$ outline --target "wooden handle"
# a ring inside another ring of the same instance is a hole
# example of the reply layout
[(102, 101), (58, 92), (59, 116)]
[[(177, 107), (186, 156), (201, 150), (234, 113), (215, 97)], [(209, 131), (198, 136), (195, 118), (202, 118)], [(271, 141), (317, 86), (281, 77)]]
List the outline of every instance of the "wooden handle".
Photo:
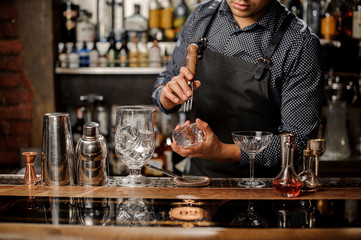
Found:
[(196, 72), (196, 70), (198, 59), (198, 52), (199, 48), (197, 44), (193, 43), (190, 43), (187, 49), (188, 54), (187, 52), (186, 65), (187, 67), (191, 72), (194, 76)]

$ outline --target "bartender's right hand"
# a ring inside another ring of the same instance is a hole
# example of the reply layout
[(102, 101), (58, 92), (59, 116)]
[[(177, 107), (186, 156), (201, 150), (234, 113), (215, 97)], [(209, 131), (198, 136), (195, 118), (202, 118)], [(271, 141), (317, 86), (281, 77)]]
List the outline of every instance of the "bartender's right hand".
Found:
[[(183, 104), (188, 98), (192, 96), (192, 92), (187, 83), (187, 81), (193, 80), (194, 76), (189, 70), (189, 69), (185, 67), (181, 67), (179, 75), (174, 77), (166, 84), (161, 93), (160, 101), (164, 109), (169, 110), (173, 109), (176, 105)], [(194, 83), (194, 88), (195, 90), (199, 88), (201, 84), (197, 79)]]

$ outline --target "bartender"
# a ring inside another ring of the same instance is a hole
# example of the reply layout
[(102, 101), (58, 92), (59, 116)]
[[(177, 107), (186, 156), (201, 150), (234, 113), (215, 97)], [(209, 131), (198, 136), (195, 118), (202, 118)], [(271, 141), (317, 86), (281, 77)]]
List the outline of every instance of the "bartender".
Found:
[[(214, 177), (249, 177), (249, 158), (233, 143), (231, 132), (243, 130), (268, 131), (274, 134), (270, 145), (255, 157), (255, 177), (275, 177), (281, 169), (281, 150), (279, 133), (294, 133), (297, 147), (295, 164), (301, 163), (302, 153), (308, 140), (315, 137), (319, 128), (322, 97), (321, 47), (319, 39), (303, 21), (295, 16), (276, 0), (213, 0), (198, 4), (186, 22), (166, 70), (159, 75), (155, 83), (152, 98), (164, 113), (177, 112), (181, 106), (192, 94), (186, 80), (195, 80), (195, 98), (191, 114), (205, 134), (205, 140), (200, 146), (184, 149), (172, 143), (172, 150), (184, 157), (190, 156), (190, 174)], [(195, 76), (186, 67), (187, 46), (192, 43), (198, 43), (200, 47), (199, 58)]]

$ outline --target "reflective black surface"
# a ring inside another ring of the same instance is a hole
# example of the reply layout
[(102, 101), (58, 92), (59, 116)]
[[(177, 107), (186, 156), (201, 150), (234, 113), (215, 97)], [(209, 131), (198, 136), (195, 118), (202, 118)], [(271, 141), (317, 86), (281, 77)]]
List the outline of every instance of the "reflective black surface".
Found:
[(158, 227), (162, 226), (185, 227), (213, 227), (240, 228), (247, 227), (270, 228), (334, 228), (361, 227), (361, 200), (241, 200), (183, 200), (161, 199), (140, 199), (100, 198), (95, 199), (87, 198), (30, 197), (0, 197), (0, 222), (79, 225), (135, 226), (143, 226)]

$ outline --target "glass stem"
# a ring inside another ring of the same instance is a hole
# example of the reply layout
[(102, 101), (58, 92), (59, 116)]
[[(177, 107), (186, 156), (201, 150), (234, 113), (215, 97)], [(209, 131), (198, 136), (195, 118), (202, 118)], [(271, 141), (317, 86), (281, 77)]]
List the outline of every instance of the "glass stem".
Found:
[(141, 175), (141, 169), (137, 168), (138, 169), (129, 169), (129, 176), (132, 177), (136, 177), (140, 175)]
[(253, 182), (254, 180), (254, 169), (255, 155), (250, 155), (251, 159), (250, 164), (250, 181)]

